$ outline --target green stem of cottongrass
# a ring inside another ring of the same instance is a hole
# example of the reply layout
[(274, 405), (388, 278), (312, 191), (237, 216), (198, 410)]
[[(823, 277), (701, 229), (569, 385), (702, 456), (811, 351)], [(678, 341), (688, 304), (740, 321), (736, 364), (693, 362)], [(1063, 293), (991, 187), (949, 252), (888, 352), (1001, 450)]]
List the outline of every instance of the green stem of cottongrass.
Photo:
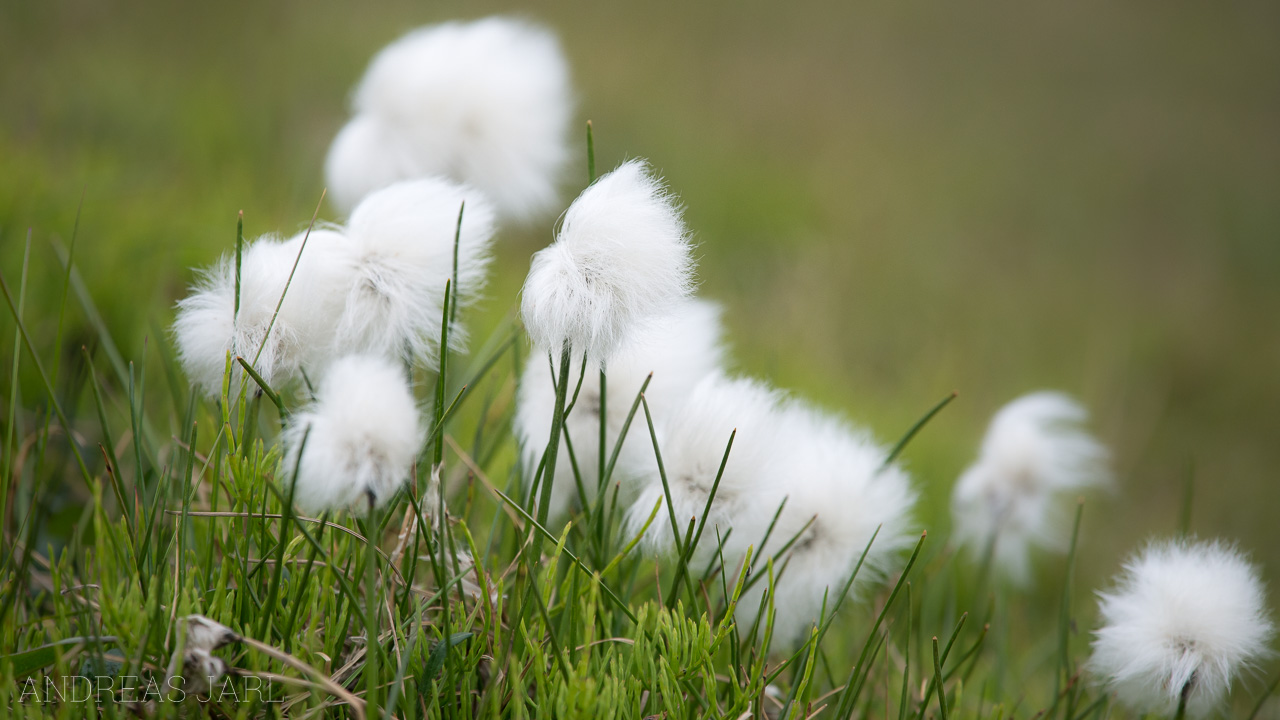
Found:
[(1188, 697), (1192, 686), (1190, 682), (1185, 684), (1180, 693), (1179, 703), (1175, 715), (1175, 720), (1184, 720), (1186, 714)]

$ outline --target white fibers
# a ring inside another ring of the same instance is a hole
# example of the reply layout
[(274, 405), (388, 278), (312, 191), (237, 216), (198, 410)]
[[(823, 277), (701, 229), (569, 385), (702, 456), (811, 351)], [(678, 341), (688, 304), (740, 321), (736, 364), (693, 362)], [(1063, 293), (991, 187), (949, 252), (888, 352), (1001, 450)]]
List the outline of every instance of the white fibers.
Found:
[(190, 295), (179, 302), (174, 331), (179, 359), (192, 382), (211, 399), (220, 396), (227, 352), (231, 353), (233, 366), (231, 396), (238, 394), (240, 372), (234, 358), (242, 355), (274, 389), (288, 382), (303, 367), (327, 351), (329, 333), (345, 274), (339, 263), (335, 263), (331, 250), (343, 243), (340, 234), (317, 228), (283, 242), (267, 236), (247, 244), (242, 255), (239, 313), (235, 309), (236, 286), (234, 253), (225, 255), (210, 269), (202, 272)]
[(1127, 562), (1113, 589), (1099, 594), (1102, 627), (1095, 632), (1090, 669), (1117, 693), (1119, 700), (1137, 711), (1173, 715), (1185, 691), (1188, 715), (1203, 718), (1221, 706), (1235, 677), (1269, 654), (1268, 644), (1275, 630), (1267, 615), (1264, 589), (1255, 569), (1235, 548), (1221, 542), (1155, 542)]
[[(627, 533), (637, 533), (669, 489), (676, 523), (683, 538), (691, 518), (701, 519), (713, 486), (717, 489), (694, 558), (704, 563), (724, 538), (723, 554), (730, 573), (737, 572), (750, 547), (757, 574), (765, 572), (765, 558), (780, 553), (774, 571), (781, 573), (775, 588), (775, 636), (783, 645), (797, 640), (810, 623), (818, 621), (826, 594), (829, 613), (865, 549), (867, 556), (850, 593), (886, 577), (903, 550), (916, 539), (909, 525), (916, 496), (903, 469), (885, 463), (887, 452), (864, 433), (853, 429), (841, 420), (783, 395), (757, 382), (714, 374), (698, 385), (672, 417), (661, 440), (668, 488), (653, 471), (628, 514)], [(645, 547), (655, 553), (669, 553), (676, 547), (670, 513), (663, 506), (644, 536)], [(744, 595), (738, 607), (739, 622), (751, 623), (767, 583), (763, 577)], [(727, 439), (737, 429), (727, 462), (723, 460)], [(718, 486), (714, 483), (722, 461), (725, 467)]]
[(385, 504), (411, 474), (423, 435), (415, 399), (400, 367), (394, 362), (372, 356), (353, 355), (335, 361), (322, 378), (315, 403), (292, 415), (283, 439), (286, 449), (281, 478), (286, 495), (296, 468), (297, 478), (294, 501), (305, 512), (366, 508), (368, 503)]
[[(280, 390), (302, 371), (319, 376), (332, 359), (350, 353), (368, 353), (403, 359), (434, 369), (438, 361), (446, 286), (453, 274), (456, 248), (458, 307), (471, 305), (484, 287), (494, 226), (492, 207), (479, 191), (438, 177), (401, 182), (372, 193), (357, 207), (347, 226), (325, 225), (282, 242), (266, 236), (245, 246), (242, 259), (239, 313), (235, 309), (235, 258), (230, 253), (201, 275), (190, 296), (179, 302), (174, 328), (179, 357), (191, 381), (211, 398), (221, 394), (226, 354), (243, 356), (274, 390)], [(451, 324), (450, 346), (457, 350), (464, 346), (466, 334), (461, 325)], [(238, 393), (239, 367), (233, 363), (232, 397)]]
[(331, 199), (342, 211), (350, 211), (366, 194), (399, 180), (441, 174), (485, 191), (503, 217), (523, 221), (546, 214), (557, 202), (557, 185), (570, 155), (567, 143), (573, 103), (567, 65), (556, 37), (545, 28), (513, 18), (492, 17), (470, 22), (451, 22), (414, 30), (382, 49), (372, 61), (353, 96), (354, 118), (338, 133), (329, 152), (325, 171)]
[[(722, 334), (719, 305), (692, 297), (677, 304), (675, 311), (637, 333), (607, 366), (605, 386), (606, 463), (612, 453), (640, 389), (652, 372), (645, 394), (657, 428), (662, 428), (700, 380), (723, 365)], [(549, 439), (555, 399), (554, 384), (546, 353), (535, 348), (521, 378), (515, 424), (527, 475), (534, 474)], [(585, 374), (577, 402), (566, 417), (564, 431), (568, 435), (582, 480), (583, 490), (589, 501), (596, 498), (599, 474), (600, 380), (593, 367)], [(636, 495), (636, 479), (657, 467), (643, 408), (638, 409), (631, 423), (610, 480), (619, 484), (619, 503), (623, 508)], [(551, 495), (551, 517), (562, 517), (579, 498), (567, 443), (562, 442)], [(582, 368), (580, 358), (574, 361), (569, 373), (574, 390)]]
[[(701, 545), (714, 550), (717, 527), (722, 535), (734, 527), (733, 541), (742, 540), (741, 548), (760, 539), (743, 539), (752, 533), (746, 528), (738, 529), (762, 513), (760, 496), (778, 475), (778, 428), (775, 415), (783, 396), (757, 381), (715, 373), (699, 382), (670, 417), (660, 442), (676, 525), (683, 538), (690, 518), (701, 518), (731, 435), (737, 432), (709, 514)], [(639, 531), (657, 501), (664, 498), (664, 489), (655, 463), (629, 513), (626, 532), (629, 536)], [(661, 508), (644, 537), (644, 544), (651, 552), (666, 553), (675, 548), (670, 512)]]
[(1066, 507), (1069, 495), (1107, 483), (1106, 450), (1080, 426), (1088, 415), (1077, 403), (1061, 393), (1041, 391), (1018, 398), (1001, 409), (993, 419), (985, 437), (977, 461), (962, 474), (953, 491), (952, 506), (957, 540), (978, 557), (991, 552), (993, 565), (1016, 582), (1025, 583), (1030, 576), (1030, 557), (1033, 548), (1063, 552), (1069, 538)]
[[(910, 518), (917, 497), (907, 473), (896, 464), (884, 465), (888, 452), (864, 431), (853, 428), (840, 419), (795, 401), (784, 404), (779, 415), (779, 452), (785, 455), (784, 466), (758, 497), (758, 504), (741, 525), (748, 537), (736, 538), (737, 543), (753, 542), (761, 556), (761, 573), (764, 555), (774, 555), (795, 537), (795, 541), (775, 566), (780, 573), (775, 589), (775, 637), (782, 643), (799, 641), (812, 622), (818, 622), (826, 595), (828, 615), (865, 550), (866, 556), (849, 593), (856, 597), (861, 589), (883, 581), (892, 572), (904, 551), (919, 538)], [(738, 606), (749, 620), (759, 606), (759, 594), (767, 584), (762, 580)], [(787, 501), (767, 542), (762, 548), (759, 543), (783, 498)]]
[[(397, 183), (369, 195), (354, 210), (346, 227), (345, 257), (351, 273), (343, 310), (334, 327), (335, 352), (368, 352), (388, 356), (407, 356), (434, 367), (438, 358), (446, 285), (453, 272), (456, 237), (459, 305), (469, 304), (484, 287), (494, 226), (492, 207), (479, 191), (439, 178), (425, 178)], [(451, 346), (460, 347), (465, 337), (460, 327), (451, 327)], [(461, 211), (461, 233), (458, 223)]]
[(598, 179), (571, 204), (555, 242), (535, 254), (522, 293), (522, 318), (534, 345), (557, 352), (567, 344), (576, 358), (585, 354), (593, 364), (607, 363), (630, 335), (668, 312), (691, 292), (693, 265), (687, 231), (673, 199), (642, 161), (630, 161)]

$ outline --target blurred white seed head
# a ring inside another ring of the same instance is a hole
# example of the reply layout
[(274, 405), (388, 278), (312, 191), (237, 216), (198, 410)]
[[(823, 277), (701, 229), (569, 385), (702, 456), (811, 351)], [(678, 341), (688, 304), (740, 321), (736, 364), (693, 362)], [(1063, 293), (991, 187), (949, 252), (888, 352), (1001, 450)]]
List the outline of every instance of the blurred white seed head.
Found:
[[(206, 695), (227, 672), (227, 665), (222, 659), (203, 649), (191, 649), (184, 652), (181, 672), (182, 684), (175, 686), (187, 695)], [(165, 688), (174, 688), (173, 680), (174, 676), (170, 675), (166, 680)]]
[(326, 162), (326, 176), (331, 199), (343, 212), (352, 209), (366, 194), (397, 181), (429, 175), (443, 175), (477, 187), (491, 197), (503, 218), (525, 221), (547, 213), (557, 202), (557, 186), (570, 154), (567, 142), (573, 102), (567, 65), (556, 37), (545, 28), (517, 19), (492, 17), (470, 22), (452, 22), (416, 29), (389, 45), (376, 55), (354, 93), (354, 117), (336, 136)]
[[(611, 454), (636, 397), (649, 375), (653, 376), (644, 392), (657, 428), (665, 427), (671, 416), (701, 379), (722, 367), (724, 359), (719, 305), (695, 298), (687, 298), (661, 320), (641, 329), (614, 357), (607, 368), (605, 387), (606, 463)], [(547, 350), (535, 350), (522, 375), (514, 424), (527, 474), (534, 474), (549, 439), (555, 396), (551, 367), (538, 359), (548, 356)], [(598, 484), (600, 388), (599, 374), (591, 370), (585, 375), (577, 403), (565, 419), (564, 430), (572, 444), (588, 501), (595, 498)], [(654, 471), (656, 462), (642, 408), (638, 410), (627, 433), (611, 479), (619, 485), (619, 503), (623, 507), (636, 497), (638, 479)], [(562, 517), (579, 498), (571, 463), (557, 463), (551, 498), (551, 516)], [(569, 373), (575, 385), (581, 369), (580, 358), (574, 360)], [(567, 444), (562, 442), (561, 457), (567, 459)]]
[(558, 359), (560, 348), (567, 343), (576, 357), (585, 353), (592, 363), (607, 363), (632, 334), (667, 313), (692, 291), (693, 262), (688, 234), (675, 201), (643, 161), (632, 160), (603, 176), (588, 188), (570, 205), (555, 242), (535, 254), (522, 293), (522, 318), (535, 347), (550, 349)]
[[(424, 178), (397, 183), (372, 193), (356, 207), (345, 228), (343, 259), (351, 276), (343, 294), (343, 309), (332, 330), (334, 353), (363, 352), (392, 357), (408, 357), (434, 367), (438, 358), (446, 285), (453, 273), (455, 238), (458, 252), (458, 305), (470, 304), (484, 288), (494, 228), (493, 209), (480, 191), (439, 178)], [(466, 338), (461, 326), (451, 326), (451, 346), (461, 347)], [(461, 231), (457, 228), (461, 210)]]
[[(165, 688), (175, 688), (194, 695), (206, 693), (227, 671), (226, 663), (220, 658), (212, 654), (212, 651), (238, 639), (237, 635), (228, 627), (202, 615), (189, 615), (184, 619), (186, 626), (185, 646), (180, 657), (176, 654), (170, 661), (165, 684)], [(176, 686), (172, 682), (175, 677), (181, 677), (182, 683)]]
[(1126, 563), (1113, 589), (1099, 593), (1102, 627), (1095, 632), (1090, 668), (1129, 708), (1171, 716), (1186, 691), (1188, 715), (1201, 718), (1222, 707), (1234, 678), (1268, 655), (1274, 627), (1267, 615), (1264, 589), (1255, 568), (1235, 548), (1220, 542), (1169, 542), (1153, 543)]
[[(696, 385), (672, 415), (659, 439), (676, 521), (683, 536), (690, 518), (701, 518), (731, 435), (738, 430), (710, 511), (699, 550), (706, 554), (715, 550), (717, 527), (722, 538), (733, 527), (733, 533), (726, 547), (726, 561), (760, 539), (764, 532), (754, 533), (759, 518), (766, 512), (771, 516), (776, 506), (765, 510), (760, 499), (772, 483), (779, 481), (781, 468), (777, 414), (782, 394), (756, 381), (713, 373)], [(657, 501), (664, 498), (664, 490), (655, 462), (628, 514), (626, 533), (631, 536), (640, 531)], [(669, 513), (662, 508), (644, 536), (644, 546), (653, 553), (671, 552), (675, 546)]]
[(239, 314), (235, 310), (236, 288), (235, 252), (223, 256), (212, 268), (202, 272), (190, 295), (179, 302), (174, 327), (179, 359), (192, 382), (206, 395), (215, 399), (221, 392), (226, 355), (229, 351), (233, 358), (232, 395), (237, 394), (241, 372), (233, 357), (243, 356), (274, 389), (288, 383), (301, 367), (317, 360), (327, 351), (332, 324), (336, 318), (346, 277), (342, 263), (336, 259), (331, 249), (342, 246), (343, 237), (329, 230), (318, 228), (283, 241), (266, 236), (245, 245), (242, 257)]
[(238, 637), (230, 628), (207, 617), (200, 615), (189, 615), (186, 619), (187, 626), (186, 643), (186, 648), (190, 649), (213, 650), (235, 641)]
[(284, 435), (285, 453), (281, 478), (286, 493), (297, 468), (297, 482), (294, 501), (304, 512), (315, 513), (332, 509), (364, 509), (370, 501), (379, 506), (390, 499), (410, 475), (422, 440), (419, 412), (402, 368), (393, 362), (377, 356), (353, 355), (337, 359), (322, 377), (315, 402), (292, 416)]
[[(917, 497), (907, 473), (896, 464), (884, 465), (888, 453), (869, 434), (806, 404), (793, 401), (783, 405), (778, 414), (778, 445), (774, 451), (784, 456), (783, 464), (755, 499), (755, 507), (734, 530), (735, 543), (754, 543), (757, 555), (772, 556), (795, 537), (795, 541), (775, 567), (780, 573), (775, 589), (775, 637), (783, 644), (802, 640), (811, 624), (819, 620), (825, 595), (829, 614), (865, 549), (866, 556), (850, 590), (851, 601), (864, 588), (879, 583), (894, 570), (903, 553), (919, 539), (910, 518)], [(753, 620), (767, 582), (761, 580), (737, 606), (741, 622)], [(765, 546), (759, 544), (783, 499), (787, 501)]]
[(1069, 497), (1082, 490), (1109, 483), (1106, 449), (1082, 428), (1087, 412), (1069, 397), (1056, 392), (1041, 391), (1018, 398), (1001, 409), (990, 423), (977, 461), (962, 474), (953, 490), (952, 507), (956, 538), (978, 558), (991, 551), (994, 567), (1018, 583), (1025, 583), (1030, 577), (1030, 555), (1034, 548), (1063, 552), (1069, 540)]
[(374, 114), (357, 114), (341, 128), (330, 146), (325, 165), (327, 196), (342, 213), (350, 213), (359, 202), (370, 193), (401, 180), (437, 174), (421, 171), (413, 156), (411, 144), (399, 131)]

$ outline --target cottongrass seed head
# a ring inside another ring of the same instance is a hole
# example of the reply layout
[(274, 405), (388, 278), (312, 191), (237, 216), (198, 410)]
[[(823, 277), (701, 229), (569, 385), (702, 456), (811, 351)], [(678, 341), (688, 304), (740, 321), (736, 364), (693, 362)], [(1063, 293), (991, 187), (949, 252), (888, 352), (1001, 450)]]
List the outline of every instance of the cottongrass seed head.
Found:
[[(219, 682), (227, 672), (228, 668), (226, 662), (208, 650), (193, 648), (185, 651), (183, 655), (180, 670), (166, 677), (165, 687), (179, 689), (186, 695), (200, 696), (208, 694)], [(182, 680), (178, 685), (173, 684), (178, 679)]]
[(239, 309), (236, 313), (236, 272), (234, 252), (226, 254), (211, 268), (202, 272), (190, 295), (179, 302), (173, 328), (179, 359), (190, 380), (207, 396), (214, 399), (221, 394), (227, 352), (233, 358), (231, 396), (237, 395), (241, 373), (233, 357), (243, 356), (274, 389), (290, 381), (303, 366), (322, 361), (329, 348), (331, 329), (339, 311), (347, 276), (344, 265), (334, 252), (345, 243), (340, 234), (319, 228), (283, 241), (267, 236), (247, 244), (242, 253)]
[(1264, 589), (1256, 570), (1237, 549), (1221, 542), (1166, 541), (1151, 544), (1127, 562), (1113, 589), (1099, 593), (1102, 627), (1095, 632), (1090, 670), (1116, 692), (1119, 700), (1136, 711), (1173, 715), (1185, 691), (1187, 712), (1194, 717), (1205, 717), (1222, 706), (1234, 678), (1270, 654), (1268, 645), (1275, 629), (1267, 615)]
[(205, 616), (192, 614), (186, 617), (187, 632), (186, 637), (186, 647), (207, 650), (216, 649), (237, 640), (237, 635), (228, 627)]
[(607, 362), (635, 331), (672, 310), (676, 303), (691, 294), (693, 265), (688, 234), (675, 201), (643, 161), (632, 160), (598, 179), (569, 206), (555, 242), (535, 254), (522, 293), (522, 318), (535, 347), (551, 350), (554, 355), (567, 343), (576, 357), (585, 354), (593, 364)]
[[(758, 542), (764, 531), (752, 538), (748, 526), (758, 512), (760, 496), (776, 477), (779, 469), (776, 412), (784, 396), (760, 382), (713, 373), (697, 384), (670, 417), (659, 437), (675, 518), (682, 536), (691, 517), (701, 518), (732, 434), (734, 441), (710, 511), (699, 551), (703, 554), (715, 551), (717, 528), (722, 538), (733, 527), (731, 543), (726, 545), (726, 561), (730, 552)], [(655, 462), (627, 516), (627, 535), (638, 534), (658, 501), (664, 499), (664, 488)], [(670, 517), (666, 509), (660, 509), (642, 541), (650, 553), (661, 554), (673, 551), (675, 546)]]
[(304, 512), (315, 513), (348, 508), (359, 510), (388, 502), (411, 474), (423, 437), (419, 412), (402, 367), (394, 362), (377, 356), (353, 355), (336, 360), (323, 375), (315, 402), (292, 416), (284, 435), (285, 452), (281, 478), (286, 493), (296, 470), (295, 502)]
[(1003, 407), (994, 417), (985, 436), (977, 461), (962, 474), (953, 490), (952, 507), (956, 539), (979, 558), (991, 551), (995, 567), (1020, 585), (1029, 579), (1032, 548), (1062, 552), (1069, 541), (1068, 496), (1088, 488), (1109, 484), (1106, 449), (1081, 427), (1088, 414), (1074, 401), (1061, 393), (1042, 391), (1022, 396)]
[[(784, 644), (799, 640), (803, 630), (820, 615), (824, 594), (830, 590), (832, 604), (874, 535), (854, 588), (885, 578), (902, 550), (916, 540), (910, 526), (916, 495), (905, 472), (895, 465), (885, 466), (886, 452), (866, 435), (839, 420), (753, 380), (713, 373), (695, 386), (665, 425), (660, 440), (675, 519), (683, 536), (690, 518), (701, 519), (722, 461), (726, 465), (708, 514), (707, 526), (695, 556), (705, 560), (723, 538), (727, 572), (737, 572), (750, 547), (754, 559), (774, 554), (795, 537), (795, 541), (776, 567), (782, 574), (775, 589), (775, 637)], [(665, 501), (664, 489), (655, 467), (627, 515), (627, 534), (638, 534), (658, 501)], [(645, 548), (653, 554), (670, 553), (675, 546), (669, 512), (660, 508), (642, 541)], [(762, 579), (745, 595), (738, 605), (738, 621), (751, 624), (766, 584)], [(737, 430), (727, 462), (723, 455), (730, 436)], [(762, 560), (755, 572), (765, 572)]]
[(550, 211), (557, 202), (557, 186), (569, 158), (568, 135), (573, 103), (567, 63), (555, 35), (540, 26), (513, 18), (492, 17), (469, 22), (452, 22), (416, 29), (379, 51), (353, 94), (354, 117), (334, 139), (324, 168), (331, 199), (344, 213), (354, 207), (364, 195), (399, 180), (441, 174), (477, 187), (491, 197), (503, 218), (525, 221)]
[[(795, 541), (775, 567), (780, 574), (774, 589), (775, 636), (782, 644), (802, 641), (805, 632), (822, 614), (824, 595), (830, 615), (845, 583), (849, 580), (865, 550), (866, 555), (849, 592), (856, 598), (862, 589), (882, 581), (894, 570), (904, 551), (918, 540), (918, 530), (913, 526), (912, 513), (917, 497), (907, 472), (895, 464), (885, 465), (888, 452), (865, 431), (853, 428), (843, 420), (798, 401), (788, 401), (778, 410), (778, 452), (784, 456), (782, 466), (763, 488), (736, 531), (747, 531), (739, 543), (750, 537), (761, 557), (775, 554), (794, 537)], [(739, 613), (750, 622), (759, 606), (759, 598), (766, 585), (762, 579), (739, 603)], [(777, 521), (766, 545), (758, 544), (777, 513)]]
[[(344, 309), (335, 325), (334, 341), (335, 352), (366, 352), (392, 357), (404, 356), (434, 366), (438, 358), (446, 288), (454, 269), (455, 238), (457, 243), (457, 295), (460, 305), (470, 304), (484, 288), (494, 228), (494, 213), (487, 199), (478, 190), (440, 178), (423, 178), (394, 184), (370, 194), (355, 208), (344, 230), (347, 242), (343, 251), (351, 275), (345, 294)], [(451, 325), (451, 346), (461, 347), (466, 335)]]
[[(186, 640), (181, 656), (176, 655), (171, 659), (164, 687), (181, 690), (185, 693), (196, 695), (207, 693), (228, 670), (225, 661), (213, 654), (214, 650), (239, 639), (238, 635), (224, 625), (202, 615), (189, 615), (183, 620), (186, 627)], [(173, 684), (175, 679), (181, 679), (181, 684)]]
[[(663, 427), (699, 381), (724, 365), (720, 306), (694, 297), (681, 301), (671, 313), (637, 333), (614, 357), (607, 369), (605, 388), (606, 462), (620, 436), (638, 392), (652, 373), (645, 395), (657, 428)], [(555, 400), (554, 383), (547, 363), (535, 360), (548, 354), (541, 350), (526, 364), (520, 384), (514, 427), (528, 475), (536, 470), (549, 437)], [(590, 372), (584, 379), (577, 402), (565, 419), (564, 429), (572, 444), (588, 501), (595, 498), (598, 486), (600, 405), (601, 398), (599, 374)], [(624, 507), (635, 497), (637, 479), (656, 470), (656, 461), (643, 411), (639, 408), (626, 434), (610, 482), (619, 484), (619, 504)], [(571, 463), (558, 464), (552, 489), (550, 513), (561, 518), (579, 497)], [(573, 361), (569, 377), (579, 377), (580, 358)], [(567, 445), (562, 444), (562, 457), (567, 457)]]

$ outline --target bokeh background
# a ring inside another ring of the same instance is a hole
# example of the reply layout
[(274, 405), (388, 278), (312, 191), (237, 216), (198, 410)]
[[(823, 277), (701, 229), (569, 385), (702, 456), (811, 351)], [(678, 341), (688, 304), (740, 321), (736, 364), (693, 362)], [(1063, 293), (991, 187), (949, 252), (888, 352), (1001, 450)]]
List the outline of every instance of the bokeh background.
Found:
[[(946, 530), (949, 486), (975, 453), (986, 422), (999, 405), (1030, 389), (1059, 388), (1082, 398), (1113, 455), (1118, 489), (1086, 505), (1080, 584), (1095, 587), (1145, 538), (1175, 532), (1186, 480), (1194, 478), (1194, 531), (1236, 539), (1261, 562), (1275, 592), (1280, 589), (1280, 476), (1280, 3), (1121, 0), (933, 2), (754, 2), (538, 3), (144, 2), (7, 0), (0, 5), (0, 269), (15, 286), (28, 228), (33, 240), (27, 313), (39, 346), (53, 348), (62, 289), (54, 241), (68, 242), (80, 208), (76, 261), (126, 357), (142, 357), (144, 338), (163, 333), (192, 272), (234, 245), (236, 211), (245, 210), (246, 235), (296, 231), (309, 221), (321, 191), (323, 153), (347, 114), (347, 95), (374, 51), (412, 27), (442, 19), (518, 11), (558, 30), (575, 72), (579, 121), (594, 120), (601, 169), (633, 156), (649, 157), (683, 199), (700, 247), (702, 294), (723, 302), (737, 366), (845, 414), (891, 441), (953, 388), (962, 394), (916, 440), (904, 456), (930, 498), (922, 522)], [(485, 314), (498, 318), (512, 309), (531, 254), (551, 239), (551, 222), (503, 235)], [(98, 345), (72, 301), (62, 361), (71, 367), (81, 344)], [(13, 324), (6, 310), (0, 323), (0, 358), (7, 404)], [(585, 160), (565, 184), (566, 203), (586, 181)], [(27, 366), (21, 386), (35, 404), (39, 385)]]

